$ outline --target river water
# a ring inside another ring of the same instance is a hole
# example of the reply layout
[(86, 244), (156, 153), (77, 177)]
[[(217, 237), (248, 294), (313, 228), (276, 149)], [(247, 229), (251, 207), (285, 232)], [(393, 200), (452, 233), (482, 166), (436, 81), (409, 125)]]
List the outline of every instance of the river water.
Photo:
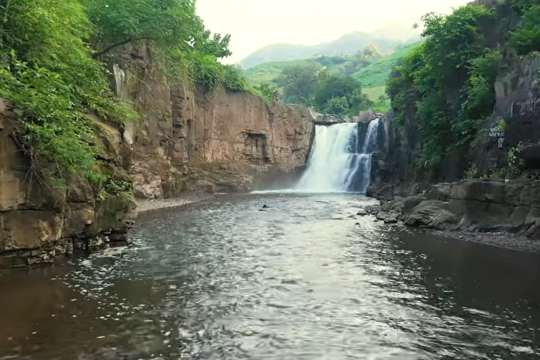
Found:
[(0, 359), (289, 359), (537, 359), (540, 355), (540, 257), (404, 231), (378, 223), (373, 218), (353, 216), (371, 200), (356, 195), (274, 195), (228, 196), (180, 209), (169, 209), (143, 214), (132, 236), (134, 244), (54, 267), (26, 272), (0, 273)]

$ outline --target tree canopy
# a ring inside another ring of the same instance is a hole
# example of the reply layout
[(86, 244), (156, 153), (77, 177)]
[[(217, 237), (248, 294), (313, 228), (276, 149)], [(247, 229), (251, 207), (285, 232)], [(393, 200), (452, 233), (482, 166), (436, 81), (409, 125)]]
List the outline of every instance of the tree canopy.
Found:
[(425, 18), (424, 44), (413, 52), (396, 68), (388, 83), (388, 91), (398, 121), (404, 122), (407, 116), (414, 112), (415, 123), (421, 134), (421, 147), (418, 159), (418, 166), (435, 172), (448, 152), (454, 150), (458, 152), (464, 149), (470, 144), (482, 122), (492, 111), (494, 103), (494, 84), (501, 56), (497, 49), (492, 49), (481, 29), (485, 27), (494, 26), (495, 16), (493, 11), (482, 5), (471, 4), (458, 9), (448, 16), (429, 14)]
[(55, 164), (58, 176), (65, 174), (82, 174), (98, 184), (108, 181), (106, 175), (100, 172), (96, 160), (99, 150), (96, 146), (94, 124), (88, 114), (94, 114), (113, 122), (126, 122), (138, 117), (131, 106), (114, 97), (109, 87), (108, 72), (100, 58), (122, 45), (144, 41), (150, 43), (166, 62), (162, 65), (170, 74), (183, 75), (208, 90), (220, 84), (236, 91), (246, 90), (246, 84), (238, 70), (220, 64), (217, 59), (231, 55), (228, 48), (230, 37), (209, 32), (195, 12), (195, 2), (191, 0), (0, 0), (0, 96), (14, 104), (24, 126), (22, 139), (31, 156)]
[(286, 102), (303, 104), (314, 107), (318, 111), (338, 115), (356, 115), (362, 110), (367, 110), (372, 104), (369, 100), (362, 92), (361, 84), (356, 80), (349, 76), (338, 74), (332, 74), (325, 71), (313, 64), (308, 63), (291, 66), (284, 68), (276, 83), (282, 88), (283, 98)]

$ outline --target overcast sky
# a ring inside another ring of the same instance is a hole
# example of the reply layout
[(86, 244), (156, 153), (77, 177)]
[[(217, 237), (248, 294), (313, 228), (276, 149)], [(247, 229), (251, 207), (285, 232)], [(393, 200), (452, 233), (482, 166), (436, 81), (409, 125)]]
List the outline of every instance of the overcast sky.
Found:
[(355, 31), (372, 31), (392, 25), (411, 27), (420, 21), (421, 16), (428, 12), (449, 13), (451, 9), (465, 4), (471, 0), (197, 0), (198, 14), (203, 18), (208, 28), (214, 32), (232, 34), (231, 50), (235, 53), (227, 62), (237, 62), (259, 48), (273, 43), (314, 44), (333, 40), (345, 34)]

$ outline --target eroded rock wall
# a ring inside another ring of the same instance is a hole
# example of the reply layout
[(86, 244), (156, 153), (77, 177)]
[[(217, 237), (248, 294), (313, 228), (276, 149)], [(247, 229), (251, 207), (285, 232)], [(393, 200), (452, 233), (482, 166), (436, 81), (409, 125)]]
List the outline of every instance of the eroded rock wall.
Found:
[(415, 122), (414, 103), (404, 117), (404, 123), (398, 125), (390, 113), (384, 119), (387, 136), (387, 149), (379, 155), (378, 180), (371, 190), (371, 194), (388, 199), (395, 195), (409, 195), (423, 191), (434, 181), (453, 182), (469, 176), (483, 177), (502, 180), (508, 175), (510, 165), (508, 155), (512, 150), (519, 149), (519, 155), (522, 159), (525, 175), (536, 177), (540, 170), (540, 53), (536, 52), (524, 57), (508, 55), (495, 83), (496, 99), (493, 114), (484, 121), (466, 157), (461, 156), (449, 149), (443, 162), (442, 177), (434, 179), (427, 173), (418, 171), (417, 153), (421, 142), (420, 132)]
[(500, 74), (495, 84), (496, 96), (496, 102), (494, 112), (484, 130), (479, 136), (477, 141), (478, 145), (475, 150), (474, 164), (484, 173), (506, 166), (507, 154), (510, 149), (520, 146), (526, 169), (536, 171), (540, 170), (540, 53), (536, 52), (522, 58), (515, 58), (507, 65), (506, 70)]
[[(53, 185), (43, 177), (43, 169), (49, 164), (38, 164), (26, 155), (17, 140), (19, 122), (6, 103), (0, 100), (0, 267), (23, 266), (31, 264), (51, 262), (56, 256), (70, 254), (77, 250), (88, 250), (100, 248), (112, 242), (125, 240), (125, 234), (132, 218), (135, 204), (132, 198), (124, 195), (100, 197), (86, 180), (74, 177), (67, 185)], [(105, 148), (120, 141), (120, 132), (104, 124), (95, 125), (109, 127), (113, 133), (98, 132)], [(112, 154), (110, 170), (116, 169), (113, 163), (119, 159)]]
[(125, 49), (113, 58), (115, 71), (121, 75), (115, 76), (117, 93), (133, 102), (143, 117), (139, 123), (130, 125), (125, 129), (124, 138), (132, 148), (131, 160), (137, 198), (164, 198), (176, 196), (186, 191), (226, 192), (249, 191), (271, 174), (291, 174), (304, 166), (308, 155), (314, 127), (314, 118), (306, 108), (276, 104), (267, 104), (260, 98), (246, 92), (233, 92), (220, 88), (210, 91), (199, 89), (185, 82), (171, 83), (163, 73), (153, 55), (151, 47), (141, 46), (134, 48)]

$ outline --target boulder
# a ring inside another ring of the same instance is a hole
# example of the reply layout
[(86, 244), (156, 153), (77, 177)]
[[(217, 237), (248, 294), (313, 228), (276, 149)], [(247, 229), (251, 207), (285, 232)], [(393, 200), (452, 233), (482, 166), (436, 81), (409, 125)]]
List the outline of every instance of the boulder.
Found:
[(405, 216), (405, 223), (410, 226), (417, 227), (421, 227), (437, 229), (446, 229), (455, 228), (459, 221), (458, 217), (448, 210), (448, 203), (435, 200), (428, 200), (422, 202), (413, 209), (412, 209), (411, 213)]
[(521, 156), (524, 162), (525, 168), (531, 170), (540, 169), (540, 144), (534, 144), (530, 145), (524, 146), (521, 152)]
[(422, 202), (426, 200), (425, 196), (419, 195), (415, 195), (417, 196), (412, 196), (408, 197), (403, 200), (403, 210), (405, 213), (409, 213), (417, 206)]
[[(49, 211), (11, 211), (0, 215), (0, 252), (25, 249), (23, 250), (39, 248), (43, 246), (57, 241), (62, 238), (63, 220), (57, 213)], [(28, 219), (32, 219), (31, 223)]]
[(472, 200), (479, 201), (505, 203), (506, 185), (504, 182), (490, 181), (473, 181), (464, 181), (456, 183), (451, 186), (450, 195), (449, 193), (451, 199), (462, 200)]

